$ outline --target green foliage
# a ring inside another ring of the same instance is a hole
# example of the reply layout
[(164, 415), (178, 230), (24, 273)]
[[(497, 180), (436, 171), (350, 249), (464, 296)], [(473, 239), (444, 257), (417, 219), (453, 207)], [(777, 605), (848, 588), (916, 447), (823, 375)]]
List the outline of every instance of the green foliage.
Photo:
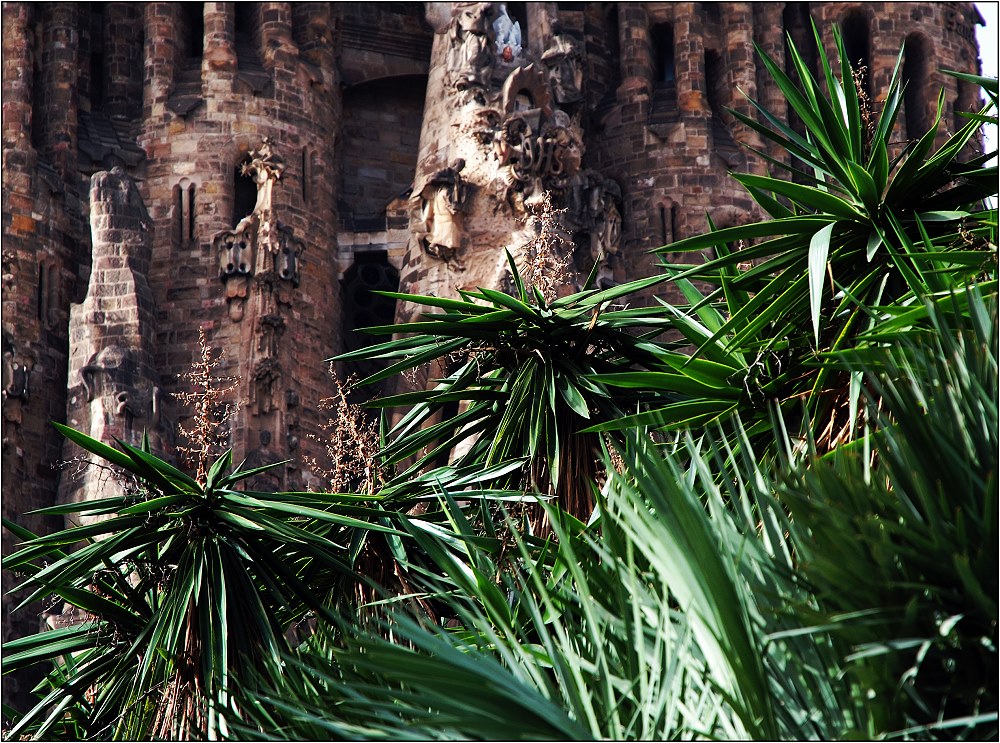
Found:
[[(519, 538), (509, 552), (482, 538), (452, 498), (445, 497), (451, 532), (406, 526), (436, 568), (425, 571), (419, 593), (434, 597), (454, 619), (445, 626), (419, 622), (393, 602), (381, 603), (382, 625), (365, 627), (345, 621), (269, 671), (248, 714), (262, 737), (369, 739), (659, 739), (691, 737), (754, 739), (990, 738), (997, 732), (996, 670), (997, 301), (972, 288), (964, 302), (927, 304), (934, 332), (847, 360), (865, 375), (872, 449), (856, 444), (822, 456), (787, 434), (777, 442), (785, 455), (780, 470), (761, 468), (744, 433), (685, 438), (682, 451), (664, 454), (640, 430), (629, 433), (622, 473), (611, 473), (591, 526), (551, 512), (554, 540)], [(955, 444), (932, 454), (925, 447), (943, 434)]]
[[(736, 175), (771, 219), (676, 242), (670, 251), (715, 249), (717, 257), (700, 266), (667, 266), (666, 275), (549, 301), (511, 266), (514, 296), (483, 288), (455, 299), (391, 295), (432, 308), (418, 322), (370, 329), (398, 338), (341, 357), (389, 360), (389, 367), (360, 384), (430, 365), (438, 376), (430, 388), (379, 400), (379, 407), (409, 406), (378, 452), (387, 479), (371, 494), (257, 493), (238, 489), (251, 474), (224, 454), (195, 479), (139, 447), (113, 448), (62, 426), (64, 435), (139, 483), (119, 497), (42, 509), (42, 514), (87, 516), (88, 522), (41, 538), (5, 521), (21, 543), (4, 565), (21, 573), (29, 602), (50, 596), (80, 609), (84, 622), (4, 644), (5, 673), (36, 663), (53, 664), (38, 705), (17, 721), (9, 736), (119, 739), (196, 737), (610, 739), (695, 737), (757, 739), (997, 736), (997, 504), (998, 424), (996, 211), (983, 205), (996, 191), (997, 173), (984, 156), (963, 160), (979, 124), (996, 118), (997, 82), (960, 75), (983, 86), (992, 102), (935, 150), (936, 128), (899, 149), (889, 142), (902, 99), (898, 63), (882, 110), (874, 121), (856, 92), (837, 31), (838, 67), (820, 52), (818, 80), (791, 48), (795, 81), (770, 59), (764, 63), (806, 130), (801, 136), (758, 105), (761, 122), (733, 113), (791, 155), (795, 164), (771, 163), (794, 177)], [(684, 294), (687, 305), (629, 309), (612, 303), (668, 279)], [(552, 530), (541, 540), (502, 507), (533, 489)], [(285, 638), (289, 627), (314, 617), (319, 629), (297, 649)]]
[[(903, 102), (898, 61), (881, 111), (870, 130), (866, 123), (873, 115), (859, 98), (838, 29), (833, 31), (840, 58), (839, 79), (819, 42), (819, 80), (790, 46), (795, 81), (761, 51), (767, 69), (806, 129), (803, 137), (754, 101), (762, 123), (733, 110), (733, 115), (793, 156), (793, 166), (767, 158), (781, 175), (736, 175), (768, 217), (764, 222), (712, 231), (659, 249), (672, 252), (715, 250), (717, 257), (698, 266), (677, 265), (667, 267), (690, 304), (668, 308), (679, 331), (698, 348), (692, 359), (665, 358), (684, 379), (627, 376), (629, 386), (674, 384), (681, 398), (619, 422), (618, 427), (647, 424), (676, 429), (723, 419), (737, 409), (751, 433), (768, 431), (770, 405), (776, 401), (790, 420), (798, 414), (803, 399), (815, 433), (829, 431), (819, 442), (827, 448), (854, 436), (848, 418), (847, 382), (837, 368), (824, 364), (818, 354), (854, 348), (864, 334), (935, 297), (943, 297), (972, 281), (996, 276), (996, 209), (986, 210), (982, 202), (996, 192), (997, 166), (983, 167), (993, 153), (962, 161), (984, 120), (996, 121), (996, 81), (970, 77), (990, 92), (991, 103), (935, 150), (941, 103), (932, 129), (894, 155), (893, 126)], [(610, 386), (620, 382), (613, 376), (596, 379)], [(732, 252), (727, 245), (740, 242), (743, 248)], [(699, 292), (694, 281), (710, 288)]]
[[(467, 447), (454, 456), (453, 467), (489, 468), (516, 460), (524, 465), (495, 480), (498, 487), (531, 488), (557, 495), (563, 507), (579, 515), (589, 511), (591, 486), (600, 444), (596, 436), (581, 437), (578, 432), (592, 422), (619, 418), (651, 394), (643, 390), (611, 391), (593, 376), (632, 368), (645, 369), (655, 362), (653, 337), (670, 327), (658, 309), (617, 309), (610, 305), (617, 299), (666, 279), (662, 276), (636, 281), (603, 291), (588, 290), (547, 302), (535, 288), (524, 286), (513, 260), (509, 260), (517, 297), (488, 289), (461, 293), (462, 300), (393, 294), (388, 295), (444, 311), (424, 313), (419, 322), (366, 329), (375, 334), (403, 333), (407, 336), (336, 357), (339, 361), (359, 358), (393, 360), (384, 370), (359, 382), (362, 386), (434, 361), (445, 373), (432, 387), (373, 401), (377, 407), (411, 406), (389, 435), (390, 442), (382, 453), (387, 467), (411, 462), (392, 482), (405, 482), (428, 468), (461, 442)], [(443, 411), (461, 403), (458, 413), (439, 420)]]
[(332, 586), (355, 578), (346, 547), (355, 527), (393, 534), (393, 528), (380, 525), (387, 513), (359, 502), (359, 496), (306, 493), (256, 493), (235, 490), (239, 482), (268, 468), (232, 469), (228, 452), (212, 464), (202, 484), (148, 452), (119, 442), (120, 451), (63, 426), (57, 426), (68, 439), (138, 478), (139, 490), (121, 496), (41, 509), (39, 513), (101, 517), (91, 523), (37, 538), (9, 522), (5, 525), (25, 540), (4, 565), (27, 577), (19, 588), (31, 589), (22, 605), (52, 595), (84, 611), (84, 623), (6, 643), (4, 673), (46, 660), (55, 660), (47, 695), (9, 732), (13, 737), (29, 730), (40, 738), (54, 735), (126, 739), (223, 734), (239, 707), (231, 695), (234, 669), (271, 660), (288, 647), (283, 634), (289, 624), (302, 618), (305, 612), (329, 613), (322, 599)]

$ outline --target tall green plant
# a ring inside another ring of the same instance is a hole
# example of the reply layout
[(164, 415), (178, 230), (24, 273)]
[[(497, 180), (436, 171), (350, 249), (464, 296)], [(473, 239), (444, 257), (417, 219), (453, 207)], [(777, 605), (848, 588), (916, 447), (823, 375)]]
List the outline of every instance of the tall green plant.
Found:
[(30, 592), (22, 605), (53, 595), (82, 611), (82, 622), (5, 643), (5, 674), (36, 662), (54, 662), (48, 693), (15, 724), (9, 735), (88, 737), (119, 739), (200, 737), (224, 735), (230, 722), (240, 716), (240, 702), (232, 696), (234, 673), (277, 658), (288, 646), (283, 632), (306, 612), (327, 613), (323, 599), (333, 585), (357, 580), (348, 550), (354, 528), (392, 533), (384, 510), (360, 502), (371, 497), (306, 493), (260, 493), (236, 490), (240, 482), (275, 465), (254, 469), (232, 468), (229, 451), (213, 462), (201, 483), (144, 449), (119, 442), (120, 451), (56, 423), (61, 433), (85, 450), (138, 479), (139, 489), (126, 495), (40, 509), (39, 514), (101, 516), (101, 520), (38, 538), (6, 520), (4, 525), (23, 540), (17, 552), (4, 558), (6, 566), (27, 576), (17, 589)]
[(793, 165), (757, 152), (775, 168), (771, 176), (735, 174), (766, 215), (765, 221), (713, 231), (660, 248), (671, 252), (715, 250), (716, 258), (695, 266), (679, 265), (667, 267), (689, 304), (666, 307), (677, 328), (698, 350), (689, 358), (664, 355), (663, 360), (675, 367), (669, 375), (603, 375), (592, 380), (612, 387), (674, 389), (679, 395), (648, 411), (592, 430), (647, 424), (674, 430), (722, 419), (738, 409), (749, 431), (768, 431), (770, 404), (778, 402), (789, 420), (798, 415), (802, 400), (820, 444), (829, 448), (852, 437), (858, 394), (857, 382), (822, 360), (821, 353), (853, 348), (864, 333), (909, 311), (923, 312), (925, 298), (945, 297), (969, 282), (995, 276), (997, 212), (984, 206), (984, 200), (996, 194), (997, 168), (984, 165), (995, 153), (965, 159), (983, 121), (996, 121), (997, 80), (961, 75), (986, 89), (990, 103), (936, 148), (943, 101), (940, 96), (932, 128), (894, 154), (894, 127), (903, 99), (898, 60), (881, 111), (869, 111), (857, 91), (838, 28), (832, 28), (841, 63), (832, 64), (817, 33), (819, 75), (815, 77), (792, 44), (788, 46), (792, 77), (758, 48), (769, 74), (806, 129), (803, 136), (784, 123), (779, 115), (752, 100), (761, 121), (733, 110), (734, 116), (788, 153)]
[[(639, 430), (629, 433), (622, 472), (612, 472), (598, 501), (598, 517), (588, 527), (549, 508), (555, 540), (518, 539), (512, 552), (475, 532), (453, 499), (445, 497), (450, 530), (406, 524), (435, 567), (420, 583), (421, 593), (447, 605), (454, 619), (447, 627), (420, 622), (388, 602), (380, 605), (395, 642), (386, 641), (385, 630), (344, 625), (340, 637), (318, 638), (269, 674), (247, 714), (263, 734), (310, 738), (660, 739), (686, 737), (769, 739), (992, 738), (997, 726), (996, 674), (997, 318), (995, 291), (971, 288), (962, 301), (928, 303), (929, 329), (916, 337), (840, 360), (864, 375), (870, 411), (867, 439), (823, 456), (793, 433), (778, 436), (779, 460), (758, 460), (742, 426), (697, 440), (688, 433), (682, 451), (666, 454)], [(940, 446), (944, 410), (952, 418), (944, 427), (952, 445)]]
[[(644, 369), (657, 362), (652, 339), (670, 326), (657, 309), (613, 308), (615, 300), (666, 279), (656, 276), (602, 291), (589, 290), (548, 301), (536, 287), (525, 285), (512, 258), (509, 262), (516, 296), (489, 289), (461, 292), (461, 299), (394, 294), (389, 296), (443, 311), (424, 313), (418, 322), (365, 329), (376, 334), (401, 334), (405, 336), (337, 357), (337, 361), (361, 358), (393, 361), (384, 370), (359, 382), (363, 386), (434, 361), (449, 371), (430, 388), (373, 401), (375, 407), (411, 406), (388, 436), (388, 443), (382, 454), (388, 466), (407, 464), (392, 482), (406, 482), (458, 447), (452, 465), (461, 468), (492, 468), (511, 461), (523, 464), (495, 479), (496, 487), (525, 488), (556, 496), (565, 509), (585, 518), (592, 506), (590, 493), (601, 443), (594, 434), (579, 434), (589, 424), (621, 417), (650, 396), (643, 390), (611, 392), (603, 383), (590, 381), (594, 375), (625, 369)], [(439, 419), (453, 405), (457, 413)]]

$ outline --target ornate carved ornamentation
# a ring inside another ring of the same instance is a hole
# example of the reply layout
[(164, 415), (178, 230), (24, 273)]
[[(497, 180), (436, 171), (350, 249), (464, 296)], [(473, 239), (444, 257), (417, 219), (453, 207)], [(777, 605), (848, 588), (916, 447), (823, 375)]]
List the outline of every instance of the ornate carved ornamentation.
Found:
[(260, 147), (249, 152), (249, 159), (241, 168), (242, 174), (253, 179), (257, 187), (257, 198), (252, 212), (241, 220), (234, 229), (217, 233), (211, 241), (218, 260), (220, 280), (225, 284), (225, 294), (231, 320), (237, 322), (242, 320), (251, 284), (251, 278), (271, 275), (297, 288), (300, 278), (300, 258), (306, 243), (294, 235), (294, 230), (276, 218), (273, 208), (273, 188), (285, 169), (285, 164), (277, 154), (269, 138), (264, 137)]
[(421, 206), (421, 218), (424, 235), (421, 241), (422, 246), (429, 255), (447, 261), (457, 262), (460, 268), (459, 254), (462, 238), (462, 214), (467, 197), (467, 188), (460, 173), (465, 168), (465, 161), (459, 158), (451, 166), (437, 171), (429, 178), (419, 194)]
[(494, 32), (490, 20), (494, 4), (486, 2), (459, 3), (454, 11), (448, 32), (450, 44), (446, 62), (450, 85), (459, 90), (482, 89), (487, 86), (493, 65), (493, 42)]

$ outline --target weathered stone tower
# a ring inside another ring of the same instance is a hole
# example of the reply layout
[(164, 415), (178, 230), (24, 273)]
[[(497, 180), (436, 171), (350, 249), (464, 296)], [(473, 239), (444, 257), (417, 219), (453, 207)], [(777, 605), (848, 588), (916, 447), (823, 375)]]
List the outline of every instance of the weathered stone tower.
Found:
[[(56, 501), (97, 496), (96, 482), (72, 479), (52, 466), (73, 454), (47, 421), (68, 421), (95, 436), (135, 440), (146, 429), (170, 457), (177, 425), (188, 413), (171, 400), (198, 351), (199, 328), (225, 355), (224, 374), (240, 376), (239, 396), (245, 403), (229, 432), (237, 460), (294, 462), (254, 486), (277, 489), (323, 486), (301, 463), (314, 451), (329, 380), (323, 359), (366, 342), (354, 329), (406, 317), (413, 311), (372, 295), (373, 288), (453, 295), (459, 287), (504, 283), (503, 246), (516, 248), (531, 236), (530, 212), (547, 192), (560, 209), (579, 283), (597, 259), (602, 283), (637, 278), (655, 270), (645, 251), (704, 229), (707, 212), (720, 227), (753, 218), (752, 205), (726, 171), (764, 171), (765, 161), (740, 145), (763, 146), (754, 133), (736, 122), (726, 107), (752, 114), (739, 89), (781, 112), (781, 99), (754, 58), (753, 41), (785, 65), (783, 38), (789, 34), (814, 64), (809, 18), (824, 28), (823, 44), (832, 52), (829, 23), (840, 23), (853, 61), (865, 66), (872, 96), (883, 90), (900, 45), (905, 44), (903, 72), (909, 82), (900, 140), (930, 125), (937, 89), (947, 91), (941, 135), (978, 102), (978, 90), (939, 73), (938, 68), (978, 71), (974, 26), (982, 21), (971, 3), (569, 3), (424, 3), (152, 2), (28, 3), (3, 3), (3, 268), (3, 513), (36, 530), (58, 526), (18, 515)], [(38, 609), (4, 617), (4, 637), (24, 634), (38, 626)]]

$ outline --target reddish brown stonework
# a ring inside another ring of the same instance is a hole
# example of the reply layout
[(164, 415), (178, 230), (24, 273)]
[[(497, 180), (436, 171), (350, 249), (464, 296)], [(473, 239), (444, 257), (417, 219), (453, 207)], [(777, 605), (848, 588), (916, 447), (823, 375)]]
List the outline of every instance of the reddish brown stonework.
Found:
[[(979, 101), (978, 89), (937, 72), (941, 68), (978, 72), (977, 13), (971, 3), (554, 3), (508, 3), (509, 19), (501, 19), (500, 3), (129, 3), (7, 3), (3, 4), (2, 156), (3, 514), (39, 531), (59, 526), (19, 514), (67, 498), (94, 497), (97, 487), (52, 468), (68, 453), (48, 421), (69, 421), (102, 438), (150, 429), (167, 450), (186, 412), (170, 401), (198, 350), (199, 328), (227, 355), (223, 373), (241, 377), (239, 396), (248, 402), (230, 428), (235, 459), (292, 459), (266, 487), (322, 487), (303, 465), (303, 455), (322, 456), (314, 439), (324, 418), (317, 402), (332, 393), (325, 359), (364, 341), (354, 328), (409, 317), (412, 309), (373, 299), (374, 288), (454, 295), (459, 287), (503, 284), (502, 246), (519, 247), (531, 228), (521, 220), (546, 189), (567, 209), (578, 269), (605, 253), (601, 281), (633, 279), (657, 271), (646, 251), (703, 230), (708, 213), (719, 227), (756, 218), (753, 204), (727, 171), (767, 172), (768, 165), (743, 145), (782, 155), (725, 110), (755, 115), (740, 90), (782, 114), (784, 103), (754, 54), (754, 41), (785, 67), (784, 38), (788, 33), (812, 61), (810, 18), (821, 25), (826, 53), (833, 54), (830, 24), (840, 23), (876, 97), (884, 89), (901, 44), (908, 45), (904, 69), (912, 84), (898, 128), (901, 144), (925, 123), (939, 88), (946, 90), (941, 138)], [(43, 606), (4, 616), (5, 639), (36, 629)], [(4, 680), (4, 698), (25, 702), (23, 682)], [(516, 21), (522, 32), (520, 48), (496, 41)], [(546, 167), (533, 166), (525, 151), (537, 146), (554, 158)], [(252, 166), (268, 142), (267, 167)]]

